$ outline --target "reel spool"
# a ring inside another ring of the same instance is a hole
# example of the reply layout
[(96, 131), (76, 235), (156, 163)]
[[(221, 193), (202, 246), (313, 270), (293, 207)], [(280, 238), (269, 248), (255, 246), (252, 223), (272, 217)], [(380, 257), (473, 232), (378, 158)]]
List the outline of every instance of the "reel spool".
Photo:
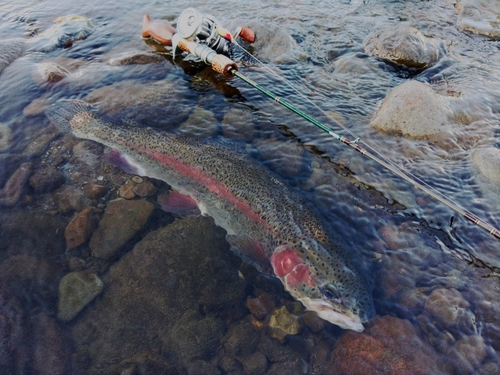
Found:
[(177, 22), (177, 33), (184, 39), (207, 45), (210, 48), (220, 54), (229, 55), (229, 41), (221, 36), (217, 31), (217, 27), (218, 23), (214, 17), (210, 15), (202, 15), (200, 12), (193, 8), (186, 8), (180, 15)]

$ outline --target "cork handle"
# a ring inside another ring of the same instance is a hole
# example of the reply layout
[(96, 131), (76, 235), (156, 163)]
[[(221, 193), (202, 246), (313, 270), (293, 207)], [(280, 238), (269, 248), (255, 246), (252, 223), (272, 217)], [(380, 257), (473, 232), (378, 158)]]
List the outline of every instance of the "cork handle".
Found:
[(212, 61), (212, 65), (211, 66), (213, 70), (227, 77), (228, 77), (232, 76), (231, 71), (232, 69), (237, 70), (238, 70), (238, 68), (237, 64), (227, 57), (223, 55), (219, 54), (217, 55), (216, 55)]

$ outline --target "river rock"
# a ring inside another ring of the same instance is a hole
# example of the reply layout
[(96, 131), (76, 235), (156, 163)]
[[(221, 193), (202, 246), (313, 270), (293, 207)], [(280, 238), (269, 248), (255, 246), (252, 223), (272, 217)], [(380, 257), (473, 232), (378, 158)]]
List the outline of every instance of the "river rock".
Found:
[(37, 374), (44, 375), (62, 375), (67, 374), (69, 369), (67, 365), (68, 359), (68, 347), (62, 331), (53, 318), (42, 312), (32, 317), (31, 319), (33, 347), (33, 368)]
[(256, 352), (251, 354), (248, 358), (246, 358), (242, 361), (243, 367), (243, 375), (258, 375), (265, 374), (268, 366), (268, 362), (264, 354), (260, 352)]
[(160, 55), (154, 53), (148, 52), (136, 51), (138, 52), (128, 52), (116, 57), (114, 57), (109, 60), (109, 64), (113, 66), (119, 66), (135, 64), (140, 64), (161, 63), (166, 62), (165, 58)]
[(33, 158), (42, 155), (46, 150), (48, 146), (54, 139), (60, 135), (59, 130), (55, 126), (51, 125), (41, 130), (32, 136), (33, 141), (24, 149), (23, 154), (28, 158)]
[(367, 37), (364, 42), (364, 47), (367, 54), (375, 56), (399, 65), (405, 66), (409, 68), (424, 69), (434, 64), (439, 58), (439, 46), (432, 40), (427, 38), (417, 29), (406, 24), (399, 24), (375, 32)]
[(10, 254), (28, 254), (41, 257), (52, 257), (61, 255), (65, 252), (64, 231), (66, 223), (62, 218), (40, 212), (18, 211), (0, 212), (0, 251)]
[(256, 135), (256, 130), (253, 121), (253, 116), (251, 111), (247, 109), (243, 108), (232, 107), (224, 116), (222, 123), (222, 131), (224, 135), (229, 138), (244, 140), (254, 139)]
[(34, 65), (32, 73), (33, 80), (39, 85), (43, 85), (47, 83), (53, 83), (58, 82), (62, 80), (66, 77), (70, 75), (69, 71), (55, 63), (51, 62), (42, 62)]
[(498, 14), (500, 14), (500, 4), (495, 0), (458, 0), (455, 7), (458, 13), (457, 22), (457, 28), (461, 30), (468, 31), (478, 34), (500, 39), (500, 25), (498, 21)]
[(440, 289), (436, 289), (430, 294), (425, 303), (425, 310), (435, 317), (440, 319), (446, 327), (458, 324), (461, 319), (468, 308), (469, 304), (462, 296), (460, 292), (455, 289), (446, 289), (442, 288)]
[(198, 107), (190, 114), (188, 119), (183, 123), (179, 126), (178, 130), (190, 137), (205, 138), (213, 135), (217, 133), (219, 125), (217, 120), (212, 112), (208, 110)]
[(8, 180), (0, 191), (0, 206), (14, 206), (18, 201), (21, 195), (24, 186), (28, 180), (32, 172), (32, 163), (23, 163), (12, 175)]
[(250, 323), (245, 320), (243, 320), (232, 326), (222, 340), (223, 347), (226, 353), (240, 360), (248, 357), (255, 352), (260, 340), (260, 336)]
[(391, 90), (370, 122), (371, 126), (380, 131), (399, 134), (409, 138), (422, 139), (437, 135), (445, 131), (445, 127), (453, 120), (453, 114), (448, 106), (444, 97), (434, 92), (430, 86), (414, 80), (410, 80)]
[(121, 247), (134, 237), (137, 233), (143, 229), (154, 209), (154, 205), (144, 200), (128, 200), (118, 199), (109, 203), (100, 222), (98, 227), (94, 232), (90, 241), (90, 247), (94, 256), (106, 260), (114, 256)]
[(30, 104), (23, 109), (23, 115), (26, 117), (32, 117), (42, 115), (44, 114), (44, 111), (52, 105), (52, 103), (49, 98), (42, 97), (41, 98), (37, 98), (30, 102)]
[(82, 190), (70, 185), (64, 185), (55, 191), (54, 196), (54, 200), (59, 212), (64, 213), (69, 213), (75, 211), (82, 211), (88, 204), (88, 200), (85, 196)]
[(149, 197), (155, 195), (158, 189), (150, 182), (148, 181), (144, 181), (133, 188), (133, 192), (140, 197), (144, 198)]
[(22, 162), (26, 160), (25, 156), (20, 154), (11, 154), (5, 153), (7, 154), (0, 154), (0, 186), (4, 186), (7, 181), (11, 176), (20, 166)]
[(107, 187), (96, 183), (90, 182), (83, 187), (84, 194), (90, 199), (98, 199), (103, 197), (107, 194), (108, 190)]
[(481, 364), (488, 354), (486, 345), (483, 338), (479, 335), (471, 335), (469, 336), (465, 336), (458, 340), (450, 352), (450, 355), (454, 360), (455, 365), (459, 371), (456, 373), (465, 374), (472, 374)]
[(289, 335), (294, 335), (298, 334), (301, 328), (301, 322), (299, 321), (299, 317), (291, 313), (287, 310), (286, 306), (282, 306), (282, 307), (274, 310), (270, 317), (269, 326), (271, 329), (271, 336), (277, 339), (282, 342), (285, 342), (286, 336)]
[(51, 166), (47, 166), (39, 169), (35, 171), (29, 180), (29, 184), (33, 189), (37, 193), (47, 193), (52, 191), (60, 187), (65, 182), (65, 178), (63, 174), (55, 168)]
[(471, 156), (473, 161), (474, 165), (481, 175), (490, 181), (496, 184), (500, 184), (500, 149), (494, 148), (481, 148), (473, 151)]
[(72, 249), (77, 247), (87, 242), (94, 230), (97, 223), (97, 219), (93, 213), (93, 208), (88, 207), (84, 210), (76, 214), (67, 226), (65, 232), (66, 245), (68, 249)]
[(0, 286), (2, 290), (7, 291), (11, 294), (17, 296), (21, 299), (36, 303), (49, 312), (53, 307), (52, 305), (57, 295), (57, 286), (61, 276), (60, 271), (56, 265), (40, 258), (26, 255), (13, 255), (4, 260), (0, 264)]
[(66, 48), (71, 46), (74, 41), (84, 39), (91, 34), (95, 29), (95, 28), (90, 19), (80, 16), (74, 15), (60, 16), (55, 20), (54, 25), (37, 36), (28, 41), (29, 44), (32, 50), (43, 52), (49, 52), (57, 48)]
[(70, 321), (87, 305), (97, 296), (102, 292), (104, 285), (100, 278), (95, 274), (84, 271), (78, 271), (67, 274), (60, 281), (59, 287), (58, 318), (63, 321)]
[(4, 123), (0, 123), (0, 152), (4, 151), (10, 148), (11, 147), (12, 137), (12, 131), (9, 125)]
[[(204, 217), (191, 217), (175, 222), (148, 234), (127, 253), (114, 263), (102, 278), (106, 287), (102, 295), (94, 301), (92, 309), (82, 311), (72, 327), (72, 336), (79, 355), (88, 357), (86, 374), (109, 373), (109, 367), (142, 353), (152, 353), (163, 347), (162, 355), (183, 374), (192, 362), (185, 363), (184, 358), (199, 356), (206, 358), (220, 352), (221, 346), (219, 338), (225, 334), (225, 325), (218, 315), (230, 320), (225, 314), (229, 311), (230, 316), (237, 316), (235, 308), (245, 311), (244, 303), (247, 284), (238, 275), (238, 271), (231, 261), (233, 257), (225, 240), (225, 231), (215, 226), (212, 219)], [(231, 300), (222, 296), (210, 301), (205, 299), (207, 295), (225, 294), (227, 289), (232, 294)], [(179, 354), (179, 344), (191, 351)], [(204, 340), (213, 344), (210, 349)], [(183, 331), (189, 336), (180, 336)], [(178, 335), (172, 334), (174, 327)], [(186, 325), (180, 323), (181, 318)]]
[(10, 39), (0, 40), (0, 72), (2, 72), (6, 67), (23, 54), (25, 46), (25, 40), (18, 38), (14, 38)]
[(327, 373), (342, 375), (346, 374), (397, 375), (411, 375), (448, 374), (443, 368), (442, 358), (424, 341), (420, 337), (417, 330), (409, 321), (388, 316), (374, 317), (373, 325), (362, 333), (348, 331), (341, 337), (332, 353), (332, 361), (328, 368)]
[(86, 96), (84, 100), (90, 103), (99, 103), (99, 108), (100, 112), (114, 118), (125, 119), (134, 119), (135, 122), (143, 126), (148, 125), (168, 129), (173, 129), (186, 120), (189, 114), (193, 98), (185, 93), (183, 83), (173, 78), (154, 82), (150, 82), (146, 85), (132, 81), (122, 81), (96, 89)]
[(267, 139), (263, 140), (261, 139), (253, 143), (259, 151), (261, 157), (269, 167), (278, 173), (284, 176), (295, 176), (301, 171), (304, 166), (304, 148), (297, 143), (293, 142), (281, 142), (275, 139)]

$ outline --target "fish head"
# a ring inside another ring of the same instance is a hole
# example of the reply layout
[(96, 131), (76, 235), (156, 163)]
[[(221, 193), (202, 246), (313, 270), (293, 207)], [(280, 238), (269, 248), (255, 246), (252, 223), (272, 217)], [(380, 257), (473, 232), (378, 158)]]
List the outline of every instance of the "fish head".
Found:
[(303, 243), (298, 250), (288, 246), (277, 247), (271, 258), (271, 264), (276, 275), (282, 282), (286, 290), (295, 298), (303, 303), (307, 310), (315, 311), (319, 317), (343, 328), (360, 332), (364, 329), (363, 324), (372, 318), (375, 313), (371, 291), (364, 278), (347, 262), (340, 257), (332, 256), (319, 244), (313, 241), (308, 243)]

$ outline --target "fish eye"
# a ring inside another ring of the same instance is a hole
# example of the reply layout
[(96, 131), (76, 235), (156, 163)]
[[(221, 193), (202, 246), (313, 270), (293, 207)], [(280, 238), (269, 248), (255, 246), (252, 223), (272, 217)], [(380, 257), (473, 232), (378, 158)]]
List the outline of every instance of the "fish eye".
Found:
[(325, 295), (329, 300), (336, 301), (340, 301), (340, 295), (336, 287), (332, 284), (327, 284), (322, 288), (320, 289), (323, 295)]

